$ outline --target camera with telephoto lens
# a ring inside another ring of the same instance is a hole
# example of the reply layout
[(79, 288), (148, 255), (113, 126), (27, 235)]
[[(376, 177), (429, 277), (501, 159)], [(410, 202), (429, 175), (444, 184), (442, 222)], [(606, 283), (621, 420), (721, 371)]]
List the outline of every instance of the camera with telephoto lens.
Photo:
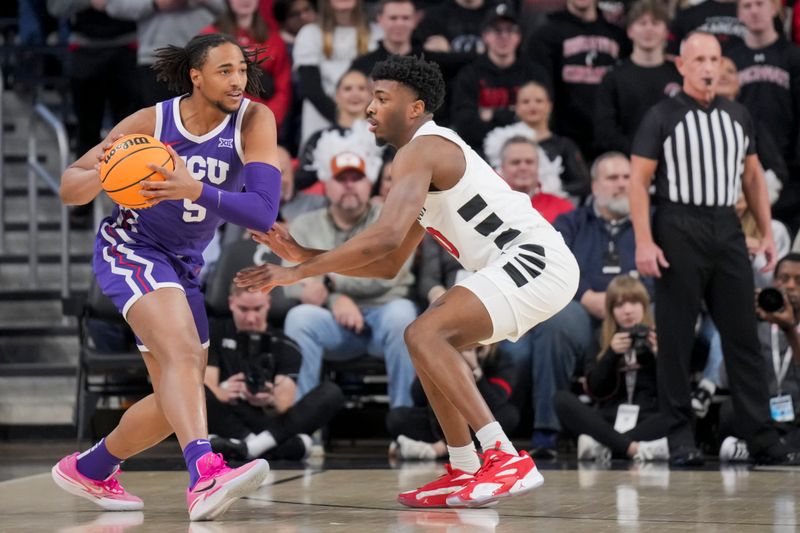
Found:
[(627, 328), (622, 328), (621, 331), (629, 333), (632, 344), (632, 349), (638, 354), (652, 351), (648, 337), (650, 332), (650, 328), (644, 324), (639, 323)]
[(249, 392), (254, 395), (267, 389), (265, 384), (274, 380), (275, 374), (275, 367), (270, 345), (269, 335), (257, 333), (239, 333), (238, 345), (242, 372), (244, 373), (246, 385)]
[(776, 288), (768, 287), (760, 291), (757, 297), (757, 304), (759, 308), (768, 313), (773, 313), (782, 311), (784, 307), (784, 297), (782, 292)]

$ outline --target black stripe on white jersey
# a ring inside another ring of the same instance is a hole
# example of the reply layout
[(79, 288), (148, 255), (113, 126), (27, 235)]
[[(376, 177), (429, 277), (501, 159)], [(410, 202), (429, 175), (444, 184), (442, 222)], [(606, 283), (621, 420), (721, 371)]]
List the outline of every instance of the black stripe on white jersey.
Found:
[[(486, 202), (479, 194), (474, 196), (457, 210), (459, 214), (465, 222), (469, 222), (488, 206)], [(487, 237), (501, 228), (504, 222), (496, 213), (492, 212), (473, 228), (482, 236)], [(520, 254), (516, 261), (533, 279), (537, 277), (545, 267), (544, 261), (527, 254)], [(522, 233), (514, 228), (508, 228), (499, 234), (494, 240), (495, 245), (501, 250), (509, 243)], [(518, 287), (524, 286), (530, 280), (513, 264), (509, 262), (502, 267), (508, 274)], [(537, 245), (526, 245), (520, 247), (544, 258), (544, 247)]]
[(507, 244), (516, 238), (521, 232), (515, 229), (507, 229), (500, 234), (494, 241), (495, 245), (502, 250), (505, 246)]
[(669, 200), (676, 203), (703, 206), (732, 206), (736, 202), (739, 184), (749, 143), (742, 126), (724, 109), (716, 108), (709, 113), (695, 109), (689, 110), (675, 126), (672, 132), (663, 142), (663, 155), (666, 165)]
[[(519, 264), (530, 276), (532, 280), (538, 277), (545, 268), (546, 263), (541, 259), (528, 254), (520, 254), (512, 260)], [(518, 287), (522, 287), (529, 281), (510, 260), (503, 267)], [(541, 245), (523, 244), (520, 248), (538, 255), (543, 259), (545, 256), (544, 248)], [(532, 266), (538, 267), (538, 270)]]
[(481, 211), (487, 207), (485, 200), (479, 195), (476, 195), (457, 210), (458, 214), (462, 217), (462, 219), (468, 222)]

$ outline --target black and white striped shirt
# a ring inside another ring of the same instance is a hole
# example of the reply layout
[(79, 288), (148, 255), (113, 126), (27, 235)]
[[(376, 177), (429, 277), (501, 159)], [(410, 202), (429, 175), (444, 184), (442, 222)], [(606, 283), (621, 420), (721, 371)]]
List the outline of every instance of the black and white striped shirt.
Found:
[(655, 178), (655, 196), (658, 203), (666, 202), (699, 206), (733, 206), (737, 199), (746, 156), (755, 153), (756, 149), (752, 119), (744, 106), (717, 96), (706, 109), (685, 93), (681, 92), (673, 98), (662, 100), (646, 114), (635, 136), (632, 148), (632, 155), (658, 161)]

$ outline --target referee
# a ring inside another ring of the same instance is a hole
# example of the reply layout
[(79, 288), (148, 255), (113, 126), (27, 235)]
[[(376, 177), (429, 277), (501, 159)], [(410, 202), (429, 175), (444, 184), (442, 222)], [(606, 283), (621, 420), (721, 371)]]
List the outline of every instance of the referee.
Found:
[[(696, 320), (704, 299), (721, 336), (727, 372), (742, 435), (746, 436), (751, 455), (763, 463), (798, 463), (800, 455), (778, 438), (779, 434), (770, 421), (767, 377), (757, 338), (752, 271), (740, 223), (734, 210), (740, 183), (763, 236), (761, 247), (769, 262), (764, 270), (771, 270), (776, 262), (766, 187), (756, 152), (752, 121), (744, 106), (715, 96), (721, 52), (717, 39), (711, 34), (694, 32), (683, 40), (677, 66), (683, 77), (683, 89), (676, 97), (660, 101), (647, 113), (633, 141), (629, 198), (636, 240), (636, 264), (641, 276), (655, 276), (656, 325), (659, 336), (658, 389), (662, 412), (671, 420), (669, 435), (673, 465), (700, 465), (704, 459), (694, 443), (690, 397), (689, 368)], [(648, 188), (654, 176), (656, 209), (651, 231)]]

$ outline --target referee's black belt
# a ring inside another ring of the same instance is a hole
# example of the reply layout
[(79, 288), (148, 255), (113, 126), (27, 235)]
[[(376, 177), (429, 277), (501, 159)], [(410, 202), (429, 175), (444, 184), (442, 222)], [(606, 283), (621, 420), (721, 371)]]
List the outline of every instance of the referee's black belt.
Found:
[(735, 206), (712, 206), (688, 204), (677, 203), (665, 201), (656, 202), (656, 211), (680, 214), (678, 213), (713, 216), (725, 216), (736, 215)]

